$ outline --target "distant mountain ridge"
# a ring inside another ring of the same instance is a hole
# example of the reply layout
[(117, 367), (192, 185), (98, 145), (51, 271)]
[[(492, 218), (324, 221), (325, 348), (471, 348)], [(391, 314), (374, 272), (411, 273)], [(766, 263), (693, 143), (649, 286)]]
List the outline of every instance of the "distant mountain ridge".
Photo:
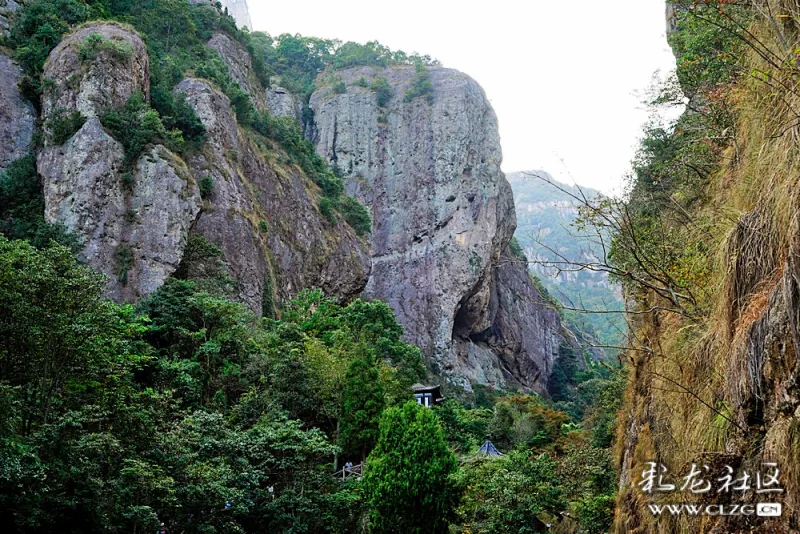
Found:
[[(593, 261), (602, 257), (602, 248), (578, 232), (572, 225), (579, 216), (579, 202), (569, 195), (591, 199), (601, 195), (597, 190), (558, 182), (547, 171), (533, 170), (506, 174), (514, 193), (517, 227), (515, 236), (530, 260), (529, 270), (537, 276), (548, 291), (567, 308), (593, 309), (622, 308), (620, 289), (610, 281), (606, 273), (587, 271), (564, 270), (551, 263), (565, 259), (579, 261)], [(567, 310), (566, 315), (577, 329), (596, 339), (599, 345), (617, 345), (624, 327), (623, 317), (612, 314), (570, 314)]]

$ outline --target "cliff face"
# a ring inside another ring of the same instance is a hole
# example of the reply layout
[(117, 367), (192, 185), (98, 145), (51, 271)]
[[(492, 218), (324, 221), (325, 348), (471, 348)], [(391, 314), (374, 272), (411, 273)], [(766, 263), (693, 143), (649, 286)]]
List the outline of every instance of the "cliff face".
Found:
[[(405, 102), (403, 96), (419, 78), (414, 68), (354, 69), (338, 73), (349, 86), (343, 95), (324, 87), (311, 97), (317, 150), (346, 174), (348, 191), (372, 209), (372, 252), (346, 223), (332, 224), (319, 211), (320, 190), (268, 140), (240, 127), (228, 97), (204, 79), (185, 79), (177, 87), (206, 127), (206, 142), (181, 156), (160, 145), (150, 146), (131, 163), (121, 142), (104, 129), (101, 119), (106, 111), (122, 107), (133, 94), (149, 95), (149, 64), (144, 42), (131, 28), (112, 23), (92, 23), (79, 28), (52, 51), (45, 67), (46, 86), (42, 101), (43, 146), (37, 155), (38, 169), (43, 178), (47, 221), (62, 223), (82, 240), (86, 262), (109, 277), (109, 294), (119, 301), (133, 301), (150, 294), (174, 274), (197, 269), (187, 248), (196, 233), (218, 246), (236, 284), (235, 296), (256, 313), (273, 314), (277, 305), (307, 287), (317, 287), (343, 301), (362, 295), (387, 301), (396, 312), (409, 341), (419, 345), (430, 360), (432, 369), (468, 389), (471, 383), (543, 391), (562, 342), (569, 342), (557, 312), (546, 307), (524, 269), (506, 250), (516, 224), (511, 188), (500, 170), (501, 155), (496, 118), (481, 88), (467, 76), (449, 69), (431, 68), (432, 97)], [(207, 44), (227, 64), (230, 74), (259, 110), (300, 119), (302, 106), (298, 98), (277, 86), (266, 90), (254, 75), (248, 50), (225, 34), (215, 33)], [(396, 96), (379, 108), (374, 91), (354, 84), (360, 78), (386, 77)], [(60, 121), (78, 111), (87, 120), (66, 140), (54, 134)], [(89, 54), (80, 51), (92, 39), (112, 42)], [(214, 184), (201, 199), (199, 182)]]
[[(631, 291), (628, 306), (639, 313), (632, 321), (633, 350), (628, 352), (630, 382), (618, 423), (618, 462), (621, 477), (615, 525), (618, 532), (789, 533), (800, 529), (800, 288), (800, 181), (800, 162), (795, 127), (783, 134), (799, 100), (795, 93), (734, 76), (722, 82), (706, 73), (706, 80), (688, 76), (679, 82), (694, 98), (672, 135), (682, 135), (684, 124), (703, 125), (703, 137), (723, 127), (705, 119), (711, 106), (719, 106), (732, 116), (725, 140), (707, 178), (670, 191), (670, 200), (684, 198), (702, 188), (702, 197), (685, 210), (686, 218), (703, 230), (702, 234), (687, 232), (660, 238), (690, 256), (700, 246), (711, 253), (691, 258), (705, 269), (704, 276), (692, 279), (689, 289), (700, 298), (692, 316), (666, 310), (644, 311), (663, 302), (646, 290)], [(800, 44), (800, 34), (794, 22), (779, 22), (747, 3), (750, 31), (759, 37), (758, 44), (773, 53)], [(702, 506), (755, 507), (759, 503), (780, 503), (782, 512), (774, 518), (745, 513), (698, 517), (670, 515), (654, 516), (648, 505), (652, 503), (697, 503)], [(690, 65), (699, 56), (679, 41), (720, 29), (716, 22), (703, 26), (703, 19), (668, 3), (668, 20), (680, 66)], [(730, 37), (735, 45), (714, 44), (701, 50), (703, 59), (722, 53), (739, 59), (734, 68), (741, 72), (757, 72), (768, 67), (761, 48), (744, 46), (729, 28), (718, 35)], [(667, 468), (665, 482), (676, 483), (678, 490), (645, 494), (639, 485), (649, 462), (659, 462)], [(710, 492), (680, 491), (693, 465), (704, 471), (713, 488)], [(738, 482), (733, 491), (719, 490), (726, 475), (732, 472)], [(779, 484), (766, 486), (760, 484), (777, 472)], [(777, 72), (778, 79), (789, 79), (789, 69)], [(785, 2), (781, 9), (797, 9), (797, 2)], [(714, 4), (712, 14), (724, 13), (722, 4)]]
[[(52, 52), (45, 67), (45, 77), (53, 80), (44, 93), (42, 105), (46, 141), (36, 160), (44, 182), (47, 221), (62, 223), (85, 243), (83, 254), (90, 265), (110, 278), (109, 294), (118, 300), (135, 300), (153, 292), (180, 267), (190, 232), (200, 233), (220, 248), (238, 287), (236, 296), (256, 313), (272, 312), (276, 300), (288, 299), (305, 287), (320, 287), (333, 296), (345, 300), (360, 293), (371, 267), (366, 248), (347, 225), (332, 226), (318, 213), (316, 188), (293, 166), (269, 162), (273, 157), (237, 125), (229, 100), (205, 81), (186, 79), (178, 86), (207, 129), (207, 142), (185, 160), (159, 144), (146, 150), (133, 165), (126, 166), (123, 145), (104, 130), (99, 118), (103, 111), (120, 107), (135, 93), (149, 94), (149, 64), (144, 44), (133, 30), (114, 24), (89, 24), (70, 35)], [(132, 52), (128, 58), (102, 48), (91, 60), (81, 59), (78, 49), (92, 34), (124, 44)], [(50, 134), (55, 120), (77, 110), (88, 120), (64, 144), (55, 145)], [(216, 36), (223, 59), (250, 64), (240, 50)], [(201, 200), (197, 182), (210, 177), (214, 185), (209, 198)]]
[[(419, 346), (434, 363), (433, 369), (467, 388), (471, 382), (543, 390), (553, 360), (557, 357), (560, 334), (558, 313), (541, 309), (539, 296), (523, 268), (503, 260), (503, 254), (516, 226), (511, 188), (500, 170), (501, 154), (496, 117), (479, 85), (461, 72), (431, 67), (428, 76), (433, 87), (432, 100), (422, 97), (407, 101), (404, 97), (419, 77), (413, 67), (398, 67), (382, 70), (362, 66), (334, 73), (347, 87), (343, 94), (324, 86), (309, 99), (315, 118), (313, 135), (318, 151), (346, 176), (348, 191), (372, 209), (373, 222), (372, 244), (373, 270), (365, 291), (367, 297), (383, 299), (392, 306), (405, 329), (407, 339)], [(385, 78), (395, 94), (383, 107), (379, 106), (373, 91), (356, 83), (362, 77), (369, 83), (378, 78)], [(538, 318), (537, 329), (508, 308), (513, 300)], [(513, 299), (506, 290), (511, 286), (516, 295)]]
[(22, 97), (18, 88), (18, 84), (22, 74), (21, 69), (7, 56), (0, 52), (0, 101), (2, 105), (0, 109), (0, 170), (6, 167), (13, 161), (27, 153), (30, 149), (35, 126), (36, 114), (32, 105)]
[(220, 2), (224, 10), (227, 10), (230, 15), (235, 19), (240, 28), (245, 27), (253, 31), (253, 27), (248, 8), (247, 0), (189, 0), (190, 3), (195, 4), (205, 4), (216, 5), (217, 2)]
[[(82, 27), (62, 41), (51, 54), (45, 66), (44, 78), (54, 80), (46, 89), (41, 101), (46, 143), (37, 158), (37, 167), (43, 179), (46, 206), (45, 216), (48, 221), (62, 223), (85, 243), (84, 255), (89, 264), (110, 278), (110, 294), (120, 299), (133, 300), (152, 293), (178, 267), (186, 242), (188, 230), (200, 210), (200, 197), (197, 183), (182, 161), (165, 147), (158, 145), (145, 152), (130, 168), (126, 168), (123, 145), (105, 132), (98, 117), (104, 110), (122, 106), (135, 93), (149, 94), (149, 63), (145, 45), (138, 35), (116, 24), (94, 24)], [(108, 51), (99, 51), (93, 59), (81, 59), (79, 49), (90, 37), (98, 35), (130, 50), (130, 58), (121, 58)], [(52, 141), (52, 130), (56, 121), (75, 112), (80, 112), (87, 120), (78, 131), (62, 144)], [(125, 176), (131, 177), (127, 186)]]

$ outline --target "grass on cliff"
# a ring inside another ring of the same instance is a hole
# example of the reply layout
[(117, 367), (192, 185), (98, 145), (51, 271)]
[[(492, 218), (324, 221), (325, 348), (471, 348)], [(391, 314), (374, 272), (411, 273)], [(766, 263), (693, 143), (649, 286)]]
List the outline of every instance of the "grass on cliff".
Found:
[[(740, 461), (754, 471), (762, 460), (780, 462), (787, 499), (784, 506), (796, 507), (800, 488), (797, 436), (798, 418), (785, 410), (764, 391), (779, 382), (789, 383), (797, 358), (791, 331), (784, 336), (771, 330), (780, 318), (774, 310), (783, 304), (773, 296), (784, 290), (784, 270), (793, 267), (800, 241), (800, 130), (795, 111), (800, 104), (795, 64), (785, 53), (800, 47), (800, 29), (793, 18), (770, 19), (768, 13), (752, 9), (751, 4), (704, 2), (698, 7), (679, 13), (679, 33), (672, 37), (682, 83), (692, 97), (691, 112), (663, 140), (673, 148), (681, 136), (701, 134), (695, 141), (674, 152), (665, 151), (658, 167), (648, 166), (650, 182), (665, 186), (654, 188), (637, 183), (643, 198), (679, 204), (685, 216), (666, 221), (665, 245), (679, 251), (672, 273), (686, 278), (692, 286), (700, 289), (702, 313), (693, 319), (661, 311), (640, 316), (633, 322), (630, 384), (618, 430), (618, 463), (627, 458), (631, 476), (637, 477), (645, 463), (658, 457), (677, 471), (696, 461)], [(655, 528), (640, 495), (629, 488), (620, 495), (617, 527), (631, 530)], [(641, 311), (664, 303), (650, 292), (628, 286)], [(781, 0), (776, 12), (800, 15), (800, 3), (795, 0)], [(664, 517), (658, 529), (677, 532), (686, 526)], [(686, 257), (696, 263), (687, 272)], [(729, 22), (736, 19), (747, 32)], [(771, 309), (773, 315), (768, 325), (766, 312)]]

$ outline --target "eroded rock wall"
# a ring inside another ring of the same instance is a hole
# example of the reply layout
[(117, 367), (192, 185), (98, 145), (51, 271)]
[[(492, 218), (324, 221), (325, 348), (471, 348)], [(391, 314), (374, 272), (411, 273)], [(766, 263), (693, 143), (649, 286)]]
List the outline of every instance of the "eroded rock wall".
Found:
[(214, 190), (194, 229), (221, 247), (232, 274), (242, 285), (241, 299), (253, 310), (261, 313), (264, 291), (274, 291), (277, 300), (285, 300), (306, 287), (319, 287), (332, 296), (345, 300), (358, 296), (366, 282), (371, 264), (367, 245), (357, 238), (352, 229), (343, 224), (332, 226), (321, 216), (317, 207), (317, 194), (295, 167), (270, 164), (266, 155), (238, 126), (228, 98), (205, 81), (187, 78), (176, 89), (184, 94), (206, 127), (208, 140), (202, 152), (189, 158), (188, 163), (194, 176), (211, 176), (214, 180)]
[[(198, 232), (220, 247), (231, 276), (238, 282), (235, 296), (256, 313), (273, 313), (276, 306), (306, 287), (318, 287), (343, 301), (359, 295), (366, 283), (371, 263), (367, 246), (346, 223), (332, 224), (318, 212), (319, 191), (297, 167), (280, 161), (285, 159), (270, 141), (239, 128), (228, 98), (206, 81), (186, 79), (175, 89), (183, 93), (207, 129), (206, 143), (182, 158), (160, 145), (149, 145), (133, 164), (127, 160), (123, 145), (103, 128), (100, 118), (104, 111), (120, 107), (135, 93), (149, 95), (149, 63), (143, 40), (130, 28), (112, 23), (83, 25), (53, 50), (45, 66), (45, 78), (54, 80), (46, 86), (42, 103), (45, 144), (37, 158), (38, 169), (43, 178), (47, 221), (62, 223), (84, 243), (83, 256), (90, 265), (109, 277), (109, 294), (117, 300), (134, 301), (155, 291), (180, 267), (190, 232)], [(218, 51), (259, 107), (266, 109), (266, 91), (254, 76), (248, 51), (224, 34), (215, 34), (208, 46)], [(51, 133), (57, 121), (78, 111), (87, 121), (64, 143)], [(84, 45), (97, 36), (121, 46), (98, 47), (93, 54), (79, 53)], [(209, 196), (202, 200), (198, 184), (205, 179), (214, 183)]]
[[(46, 220), (61, 223), (84, 243), (83, 256), (92, 267), (109, 276), (109, 295), (119, 300), (132, 301), (152, 293), (176, 270), (181, 260), (189, 229), (200, 210), (201, 200), (197, 184), (184, 163), (164, 146), (154, 146), (147, 150), (131, 165), (126, 165), (124, 147), (103, 129), (99, 117), (105, 110), (121, 106), (135, 93), (149, 94), (149, 62), (144, 43), (136, 33), (127, 27), (111, 23), (99, 23), (83, 26), (67, 37), (54, 49), (45, 65), (44, 78), (53, 81), (46, 86), (42, 101), (45, 147), (38, 153), (37, 166), (43, 180)], [(77, 111), (87, 119), (81, 128), (62, 144), (56, 144), (51, 134), (52, 122)], [(114, 41), (130, 53), (120, 54), (108, 49), (98, 49), (93, 58), (81, 58), (80, 49), (93, 36)]]
[[(469, 388), (471, 382), (543, 391), (555, 352), (545, 338), (560, 338), (559, 318), (533, 325), (516, 316), (503, 287), (507, 276), (522, 298), (534, 303), (539, 296), (526, 274), (498, 267), (516, 225), (511, 189), (499, 167), (502, 159), (496, 117), (481, 87), (468, 76), (450, 69), (430, 67), (428, 76), (433, 88), (431, 98), (421, 97), (408, 101), (404, 98), (419, 76), (413, 67), (374, 68), (360, 67), (334, 73), (347, 86), (345, 93), (337, 93), (320, 78), (320, 89), (310, 97), (310, 106), (314, 113), (313, 137), (318, 151), (347, 177), (348, 192), (371, 208), (373, 220), (372, 246), (373, 270), (364, 295), (387, 301), (394, 309), (410, 341), (418, 345), (431, 360), (433, 370), (449, 377), (455, 383)], [(376, 78), (385, 77), (395, 94), (385, 106), (379, 106), (374, 91), (358, 82), (363, 77), (369, 86)], [(532, 326), (541, 327), (537, 333), (524, 331)]]
[(0, 107), (0, 170), (4, 169), (12, 162), (30, 151), (36, 120), (36, 113), (33, 107), (20, 93), (18, 86), (22, 73), (20, 67), (10, 58), (4, 54), (0, 53)]

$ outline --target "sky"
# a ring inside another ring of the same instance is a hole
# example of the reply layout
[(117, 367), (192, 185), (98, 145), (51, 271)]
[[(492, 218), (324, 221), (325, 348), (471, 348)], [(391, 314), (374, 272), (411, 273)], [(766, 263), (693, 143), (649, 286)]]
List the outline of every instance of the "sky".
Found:
[(498, 117), (504, 157), (504, 172), (541, 169), (566, 182), (595, 188), (609, 194), (620, 192), (649, 112), (642, 103), (657, 71), (663, 77), (674, 69), (674, 58), (666, 43), (664, 0), (617, 0), (611, 3), (594, 0), (494, 0), (490, 2), (439, 0), (406, 0), (389, 3), (361, 0), (306, 0), (299, 2), (248, 0), (254, 28), (275, 36), (286, 33), (357, 42), (376, 40), (391, 48), (431, 55), (447, 67), (464, 71), (482, 85)]

